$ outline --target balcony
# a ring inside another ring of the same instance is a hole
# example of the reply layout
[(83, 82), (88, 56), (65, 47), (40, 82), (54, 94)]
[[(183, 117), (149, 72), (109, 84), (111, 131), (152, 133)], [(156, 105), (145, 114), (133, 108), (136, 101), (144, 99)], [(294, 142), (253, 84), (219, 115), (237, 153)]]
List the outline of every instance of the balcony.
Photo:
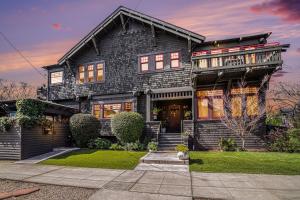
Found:
[(252, 68), (276, 68), (277, 66), (281, 66), (283, 62), (281, 58), (281, 52), (284, 52), (290, 45), (281, 45), (276, 42), (274, 43), (260, 44), (256, 45), (246, 46), (240, 46), (231, 48), (221, 49), (208, 50), (196, 52), (192, 53), (192, 58), (193, 72), (196, 73), (209, 72), (226, 71), (230, 71), (239, 69), (244, 70)]

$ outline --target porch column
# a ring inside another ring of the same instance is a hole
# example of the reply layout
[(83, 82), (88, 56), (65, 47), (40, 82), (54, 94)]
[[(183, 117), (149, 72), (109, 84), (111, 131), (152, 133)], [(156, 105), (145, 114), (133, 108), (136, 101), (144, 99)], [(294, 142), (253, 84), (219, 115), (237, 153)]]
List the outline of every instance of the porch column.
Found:
[(149, 89), (147, 90), (146, 91), (146, 122), (152, 121), (151, 120), (151, 90)]
[(193, 87), (192, 92), (192, 120), (194, 121), (196, 119), (195, 116), (197, 112), (196, 113), (195, 106), (195, 90)]

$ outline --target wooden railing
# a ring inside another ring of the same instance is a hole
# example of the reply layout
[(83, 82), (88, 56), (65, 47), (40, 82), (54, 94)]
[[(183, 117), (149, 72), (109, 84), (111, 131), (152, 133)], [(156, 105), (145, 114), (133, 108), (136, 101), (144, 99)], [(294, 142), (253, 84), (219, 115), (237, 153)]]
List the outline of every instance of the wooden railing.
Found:
[(257, 46), (249, 47), (251, 46), (237, 47), (228, 49), (224, 49), (207, 51), (195, 52), (192, 57), (193, 68), (193, 72), (202, 71), (214, 70), (236, 68), (240, 67), (263, 66), (276, 66), (282, 64), (281, 53), (284, 48), (288, 45), (279, 45), (279, 43), (275, 43), (272, 45)]

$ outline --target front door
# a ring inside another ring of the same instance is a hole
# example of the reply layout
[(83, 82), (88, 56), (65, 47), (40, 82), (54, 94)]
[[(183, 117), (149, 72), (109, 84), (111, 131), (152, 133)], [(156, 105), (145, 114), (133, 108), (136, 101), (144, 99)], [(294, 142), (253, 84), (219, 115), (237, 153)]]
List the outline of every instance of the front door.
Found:
[(168, 132), (180, 132), (181, 126), (180, 127), (181, 121), (181, 106), (179, 105), (174, 105), (176, 104), (168, 106), (167, 129)]

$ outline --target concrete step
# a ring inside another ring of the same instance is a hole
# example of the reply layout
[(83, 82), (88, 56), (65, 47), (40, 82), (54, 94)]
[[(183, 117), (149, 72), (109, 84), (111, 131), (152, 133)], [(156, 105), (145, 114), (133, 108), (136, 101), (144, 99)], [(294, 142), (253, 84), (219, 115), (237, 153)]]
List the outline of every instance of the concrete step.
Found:
[(182, 160), (178, 159), (177, 154), (176, 152), (153, 152), (155, 153), (150, 153), (145, 156), (139, 160), (143, 163), (152, 164), (162, 164), (179, 165), (188, 165), (189, 163), (189, 161), (187, 160)]

